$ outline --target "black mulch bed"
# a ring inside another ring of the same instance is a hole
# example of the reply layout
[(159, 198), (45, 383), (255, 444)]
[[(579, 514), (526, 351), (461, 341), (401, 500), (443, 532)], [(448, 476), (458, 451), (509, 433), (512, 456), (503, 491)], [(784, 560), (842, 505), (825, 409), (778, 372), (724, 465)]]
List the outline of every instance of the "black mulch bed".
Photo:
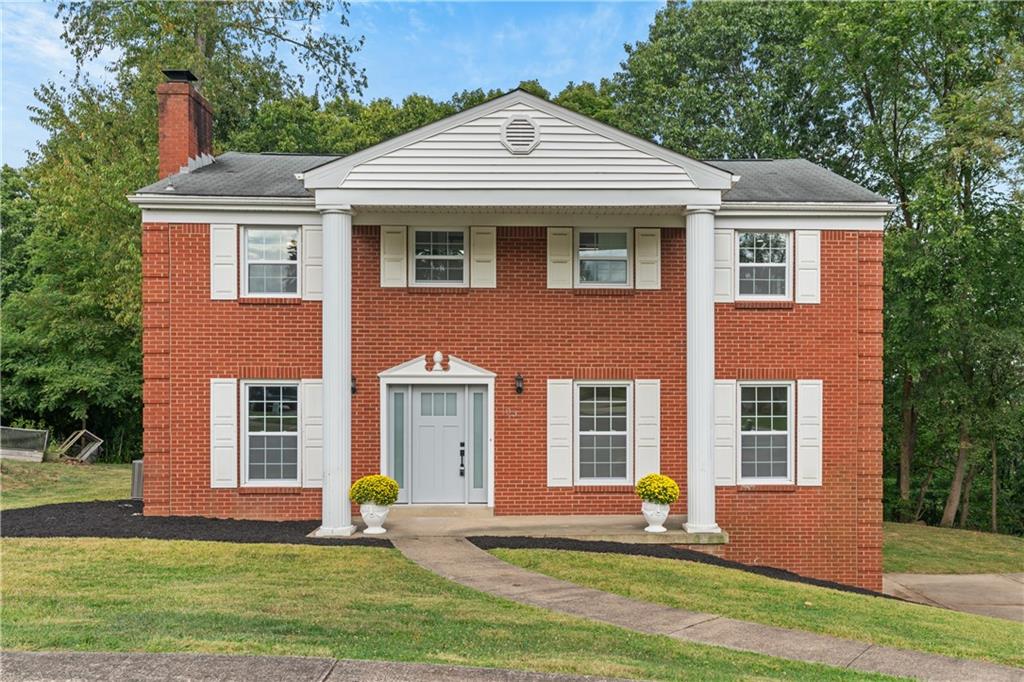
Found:
[(725, 559), (697, 551), (665, 544), (640, 544), (555, 538), (484, 536), (466, 538), (479, 548), (486, 550), (499, 548), (518, 549), (548, 549), (603, 553), (612, 553), (689, 561), (739, 570), (771, 578), (864, 595), (900, 600), (876, 591), (826, 580), (816, 579), (773, 567), (749, 565)]
[(306, 536), (320, 525), (317, 521), (255, 521), (176, 516), (142, 516), (142, 502), (129, 500), (54, 504), (3, 511), (0, 515), (0, 533), (4, 537), (64, 537), (139, 538), (169, 540), (192, 540), (249, 543), (392, 547), (391, 541), (374, 538), (311, 538)]

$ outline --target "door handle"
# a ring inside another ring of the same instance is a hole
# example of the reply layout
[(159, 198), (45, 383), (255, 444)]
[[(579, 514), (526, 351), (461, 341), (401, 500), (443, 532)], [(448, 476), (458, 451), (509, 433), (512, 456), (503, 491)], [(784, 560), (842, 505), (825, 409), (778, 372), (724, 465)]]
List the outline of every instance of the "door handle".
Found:
[(465, 442), (460, 442), (460, 449), (459, 453), (460, 459), (459, 473), (460, 477), (465, 477)]

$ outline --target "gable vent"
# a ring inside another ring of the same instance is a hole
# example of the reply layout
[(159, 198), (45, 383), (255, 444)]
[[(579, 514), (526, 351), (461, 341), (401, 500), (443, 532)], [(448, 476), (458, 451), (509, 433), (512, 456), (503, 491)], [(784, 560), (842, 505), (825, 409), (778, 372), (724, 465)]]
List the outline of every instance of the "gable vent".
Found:
[(513, 154), (528, 154), (539, 144), (539, 127), (528, 115), (513, 115), (504, 121), (501, 127), (501, 143)]

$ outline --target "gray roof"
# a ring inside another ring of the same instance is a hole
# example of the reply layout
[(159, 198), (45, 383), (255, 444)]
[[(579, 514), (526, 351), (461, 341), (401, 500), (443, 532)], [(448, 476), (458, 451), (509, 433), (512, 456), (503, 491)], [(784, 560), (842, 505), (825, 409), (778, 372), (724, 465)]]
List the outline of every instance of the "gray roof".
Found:
[(294, 178), (295, 174), (339, 157), (327, 155), (312, 155), (227, 152), (210, 164), (186, 173), (175, 174), (138, 190), (137, 194), (151, 194), (191, 196), (280, 197), (312, 197), (311, 193), (304, 188), (303, 182)]
[(712, 160), (707, 163), (742, 177), (734, 187), (723, 195), (723, 202), (841, 202), (858, 203), (887, 202), (885, 198), (835, 173), (804, 159), (786, 159), (782, 160)]
[[(190, 196), (282, 197), (311, 197), (309, 193), (294, 175), (341, 157), (326, 155), (272, 154), (228, 152), (216, 158), (215, 162), (184, 174), (176, 174), (138, 190), (137, 194), (152, 194)], [(803, 159), (781, 160), (712, 160), (709, 164), (742, 177), (723, 197), (724, 202), (886, 202), (884, 198), (826, 169)]]

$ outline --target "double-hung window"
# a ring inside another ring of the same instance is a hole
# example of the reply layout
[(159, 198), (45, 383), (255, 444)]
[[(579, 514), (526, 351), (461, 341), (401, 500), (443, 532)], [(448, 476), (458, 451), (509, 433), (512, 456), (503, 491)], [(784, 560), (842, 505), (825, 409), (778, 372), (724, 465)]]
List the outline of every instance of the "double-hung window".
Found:
[(251, 485), (297, 485), (299, 481), (299, 387), (297, 383), (253, 383), (245, 384), (244, 401), (246, 426), (243, 469), (245, 483)]
[(465, 228), (411, 228), (409, 237), (411, 251), (409, 279), (412, 284), (422, 286), (465, 286), (467, 282), (467, 232)]
[(243, 230), (244, 239), (243, 252), (245, 260), (243, 281), (245, 294), (251, 296), (298, 296), (300, 291), (299, 286), (299, 264), (300, 228), (250, 227)]
[(632, 405), (631, 385), (627, 383), (586, 383), (576, 383), (576, 424), (577, 480), (584, 484), (613, 484), (630, 482), (632, 465), (631, 441)]
[(786, 232), (762, 232), (740, 231), (737, 235), (737, 296), (740, 298), (785, 300), (790, 298), (790, 279), (791, 245), (790, 234)]
[(576, 285), (582, 287), (629, 287), (632, 283), (632, 268), (631, 259), (633, 233), (631, 229), (595, 229), (579, 229), (575, 230), (576, 246)]
[(793, 479), (792, 435), (793, 431), (792, 383), (769, 383), (751, 384), (741, 383), (739, 387), (740, 411), (739, 429), (740, 443), (740, 483), (790, 483)]

